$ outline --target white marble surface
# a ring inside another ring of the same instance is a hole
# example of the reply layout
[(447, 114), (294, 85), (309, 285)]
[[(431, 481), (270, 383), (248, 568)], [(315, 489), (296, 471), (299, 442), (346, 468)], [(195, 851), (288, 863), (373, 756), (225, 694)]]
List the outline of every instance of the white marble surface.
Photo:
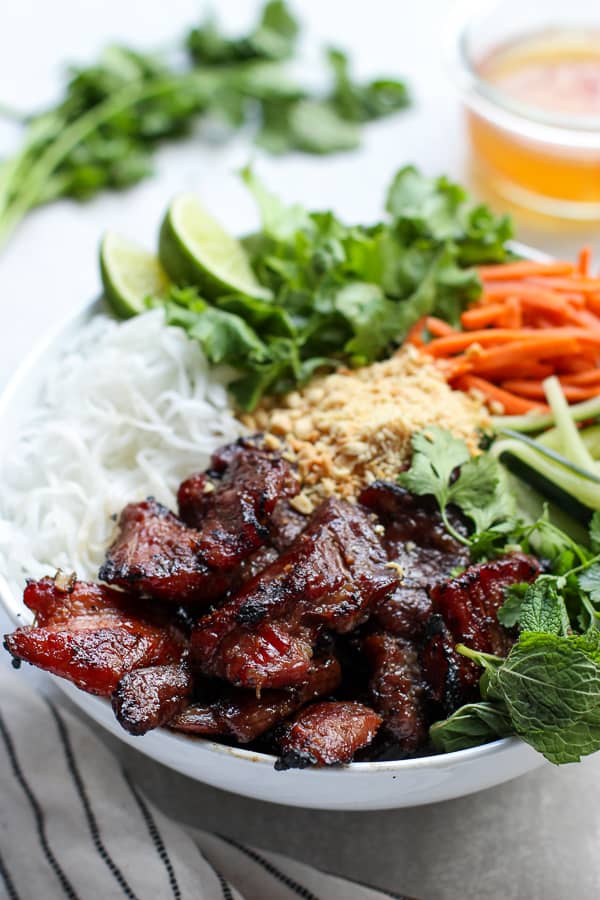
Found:
[[(173, 774), (110, 740), (147, 792), (175, 818), (295, 855), (316, 865), (420, 898), (562, 900), (588, 900), (600, 896), (600, 866), (597, 850), (600, 833), (600, 758), (558, 770), (547, 767), (516, 782), (460, 801), (413, 810), (378, 813), (327, 813), (289, 809), (237, 798)], [(311, 72), (317, 42), (334, 42), (351, 49), (359, 74), (402, 73), (410, 80), (416, 100), (413, 110), (368, 129), (361, 152), (322, 160), (298, 156), (275, 160), (255, 155), (260, 173), (287, 198), (315, 206), (330, 206), (347, 218), (375, 219), (380, 213), (384, 187), (400, 165), (414, 161), (430, 174), (444, 172), (471, 183), (459, 106), (439, 57), (445, 0), (371, 0), (367, 5), (338, 0), (296, 0), (295, 6), (307, 25), (305, 65)], [(85, 206), (62, 202), (29, 217), (0, 256), (0, 388), (27, 351), (56, 321), (97, 293), (99, 284), (95, 255), (100, 234), (108, 227), (153, 243), (159, 219), (170, 196), (180, 189), (196, 188), (229, 227), (243, 229), (252, 223), (253, 208), (232, 174), (255, 153), (243, 138), (226, 146), (208, 148), (195, 141), (163, 150), (157, 158), (157, 177), (122, 196), (104, 196)], [(120, 39), (144, 45), (162, 45), (193, 22), (201, 5), (195, 0), (58, 0), (5, 0), (0, 7), (0, 99), (21, 108), (34, 108), (54, 97), (61, 60), (89, 60), (102, 44)], [(571, 254), (584, 239), (593, 243), (600, 235), (598, 227), (569, 225), (517, 214), (520, 239), (555, 254)], [(252, 0), (220, 0), (219, 12), (232, 27), (248, 21), (254, 7)], [(0, 125), (0, 152), (16, 136)], [(38, 686), (43, 682), (30, 671), (22, 674)]]

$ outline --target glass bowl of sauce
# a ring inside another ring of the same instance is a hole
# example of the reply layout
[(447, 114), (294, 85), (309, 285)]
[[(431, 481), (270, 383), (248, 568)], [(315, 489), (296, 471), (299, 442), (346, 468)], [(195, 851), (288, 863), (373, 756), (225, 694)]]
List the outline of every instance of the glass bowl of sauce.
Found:
[(491, 2), (484, 0), (464, 0), (454, 6), (449, 30), (451, 62), (465, 105), (468, 133), (476, 167), (498, 192), (511, 201), (544, 213), (577, 219), (600, 219), (600, 0), (530, 0)]

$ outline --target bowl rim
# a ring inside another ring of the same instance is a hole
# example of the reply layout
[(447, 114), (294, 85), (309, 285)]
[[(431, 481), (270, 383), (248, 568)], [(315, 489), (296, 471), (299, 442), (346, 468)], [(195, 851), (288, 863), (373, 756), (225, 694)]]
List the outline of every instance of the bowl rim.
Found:
[[(571, 150), (600, 149), (600, 116), (570, 116), (563, 114), (555, 114), (518, 101), (480, 75), (469, 55), (467, 47), (468, 29), (471, 24), (491, 9), (500, 5), (503, 0), (455, 0), (446, 17), (443, 54), (447, 70), (467, 105), (482, 116), (491, 120), (504, 129), (516, 132), (529, 139), (561, 146)], [(544, 26), (542, 21), (541, 26), (551, 33), (552, 26)], [(535, 33), (524, 31), (523, 36)]]
[[(491, 756), (523, 746), (523, 740), (515, 735), (461, 750), (399, 760), (360, 762), (352, 762), (336, 769), (336, 771), (363, 774), (367, 772), (404, 772), (427, 769), (437, 769), (461, 765), (477, 758)], [(79, 319), (86, 319), (102, 313), (112, 315), (102, 296), (81, 305), (65, 316), (52, 328), (29, 350), (0, 393), (0, 423), (24, 383), (41, 362), (45, 356), (68, 330), (76, 327)], [(198, 743), (207, 751), (256, 764), (272, 767), (276, 756), (223, 744), (198, 736), (188, 735), (161, 728), (152, 732), (155, 741), (158, 734), (166, 741), (184, 744)], [(0, 604), (9, 618), (17, 627), (28, 623), (28, 616), (22, 602), (15, 594), (4, 575), (0, 571)], [(108, 706), (109, 700), (82, 692), (69, 682), (54, 676), (50, 677), (68, 697), (75, 690), (93, 700)], [(510, 244), (512, 249), (524, 256), (542, 261), (549, 259), (548, 255), (513, 240)], [(318, 768), (301, 770), (304, 775), (316, 776), (331, 771), (331, 767), (324, 770)], [(143, 741), (144, 735), (137, 739)]]

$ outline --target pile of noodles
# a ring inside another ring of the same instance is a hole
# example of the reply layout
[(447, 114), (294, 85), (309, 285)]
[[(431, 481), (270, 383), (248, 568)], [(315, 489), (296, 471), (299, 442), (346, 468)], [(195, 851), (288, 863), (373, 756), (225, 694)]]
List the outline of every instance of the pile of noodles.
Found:
[(240, 426), (231, 411), (226, 390), (228, 373), (210, 368), (200, 348), (179, 329), (165, 326), (161, 310), (154, 310), (121, 324), (101, 315), (88, 322), (44, 374), (44, 385), (38, 402), (16, 435), (2, 442), (7, 449), (0, 461), (0, 571), (13, 587), (21, 587), (27, 577), (38, 578), (59, 568), (85, 578), (95, 577), (115, 527), (114, 517), (126, 503), (151, 495), (173, 509), (178, 483), (192, 472), (206, 467), (213, 450), (240, 435)]

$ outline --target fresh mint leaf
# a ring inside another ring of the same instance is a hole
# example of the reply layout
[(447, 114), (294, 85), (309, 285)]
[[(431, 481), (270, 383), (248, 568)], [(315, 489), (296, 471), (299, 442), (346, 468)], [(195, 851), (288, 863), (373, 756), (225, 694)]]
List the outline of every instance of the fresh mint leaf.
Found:
[(570, 632), (570, 624), (564, 600), (557, 587), (557, 579), (551, 576), (541, 576), (526, 591), (520, 611), (519, 620), (521, 631), (553, 634), (565, 636)]
[(430, 729), (430, 737), (436, 750), (447, 753), (482, 745), (499, 738), (509, 736), (515, 732), (508, 715), (501, 707), (488, 702), (482, 702), (465, 705), (452, 714), (448, 719), (434, 723)]
[(565, 636), (525, 632), (510, 652), (504, 664), (490, 675), (490, 691), (503, 705), (516, 732), (549, 760), (557, 764), (579, 761), (581, 757), (600, 749), (600, 632), (596, 631), (582, 636)]

